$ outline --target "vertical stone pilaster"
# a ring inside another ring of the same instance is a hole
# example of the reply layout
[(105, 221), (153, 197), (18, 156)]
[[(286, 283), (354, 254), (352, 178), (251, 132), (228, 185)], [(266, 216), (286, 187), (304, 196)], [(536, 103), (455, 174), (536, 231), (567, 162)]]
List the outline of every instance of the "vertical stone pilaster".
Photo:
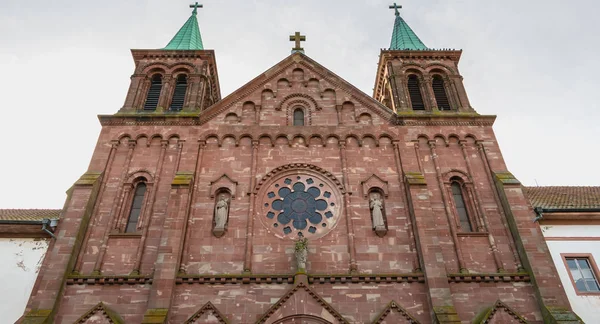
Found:
[(163, 225), (152, 284), (150, 291), (147, 309), (142, 322), (143, 324), (154, 323), (166, 323), (175, 287), (178, 270), (178, 264), (183, 248), (183, 241), (185, 226), (185, 219), (186, 213), (189, 207), (191, 192), (190, 188), (194, 177), (192, 172), (184, 172), (178, 171), (171, 185), (167, 210), (168, 212)]
[(494, 172), (496, 188), (497, 187), (501, 202), (504, 206), (509, 227), (515, 239), (516, 246), (524, 266), (531, 278), (532, 285), (545, 323), (580, 323), (578, 317), (571, 309), (570, 305), (540, 228), (533, 220), (535, 216), (523, 192), (521, 183), (508, 171)]
[(143, 230), (134, 261), (134, 267), (131, 273), (133, 275), (138, 275), (140, 272), (141, 262), (145, 248), (145, 243), (153, 214), (156, 195), (159, 189), (160, 177), (168, 144), (167, 140), (163, 140), (161, 143), (161, 149), (155, 170), (154, 181), (151, 194), (149, 198), (146, 202), (146, 206), (142, 214), (143, 216), (140, 220)]
[[(108, 180), (109, 179), (117, 149), (119, 145), (118, 141), (112, 141), (111, 144), (111, 148), (109, 154), (103, 174), (100, 192), (98, 198), (91, 216), (92, 218), (96, 218), (95, 222), (97, 223), (99, 218), (98, 213), (102, 199), (107, 187), (106, 185)], [(78, 274), (81, 269), (83, 261), (84, 253), (78, 254), (76, 263), (72, 271), (73, 274)], [(85, 234), (82, 244), (82, 249), (84, 252), (91, 233), (91, 227), (84, 228)]]
[(101, 269), (108, 242), (108, 235), (118, 224), (119, 217), (123, 204), (124, 198), (122, 192), (133, 154), (136, 143), (133, 139), (128, 142), (128, 153), (122, 170), (120, 179), (117, 190), (117, 193), (113, 201), (113, 205), (101, 240), (101, 244), (94, 268), (93, 273), (98, 275), (101, 273)]
[(465, 265), (459, 240), (458, 239), (456, 231), (456, 222), (452, 212), (449, 206), (449, 200), (443, 181), (441, 171), (439, 164), (434, 141), (430, 141), (429, 145), (433, 162), (435, 167), (437, 179), (441, 196), (443, 202), (445, 213), (447, 218), (448, 226), (453, 242), (457, 258), (458, 268), (461, 273), (467, 272)]
[(192, 221), (192, 205), (195, 200), (195, 194), (198, 190), (199, 179), (202, 166), (202, 162), (206, 143), (204, 140), (198, 140), (198, 152), (197, 154), (194, 183), (193, 189), (191, 195), (191, 201), (186, 217), (186, 226), (184, 232), (184, 236), (183, 249), (182, 253), (180, 257), (179, 266), (178, 272), (182, 274), (187, 272), (187, 265), (189, 258), (189, 243), (191, 232), (189, 229)]
[(461, 323), (453, 303), (452, 294), (448, 281), (445, 262), (442, 258), (442, 249), (436, 236), (426, 232), (436, 228), (435, 218), (433, 214), (429, 192), (425, 178), (421, 172), (405, 172), (405, 182), (409, 207), (413, 218), (415, 221), (417, 250), (419, 251), (422, 269), (424, 273), (427, 290), (427, 295), (431, 311), (432, 323)]
[(466, 144), (464, 141), (460, 141), (460, 145), (463, 157), (465, 161), (467, 168), (468, 173), (471, 178), (473, 185), (473, 194), (475, 197), (475, 204), (479, 214), (480, 222), (482, 222), (483, 228), (488, 234), (488, 241), (490, 245), (496, 265), (497, 272), (504, 272), (504, 267), (495, 240), (490, 227), (489, 221), (485, 212), (482, 206), (482, 201), (477, 188), (476, 188), (474, 179), (470, 160), (466, 150)]
[(88, 226), (99, 193), (101, 181), (101, 173), (95, 172), (87, 172), (76, 182), (70, 191), (56, 231), (57, 238), (50, 244), (47, 255), (52, 261), (52, 266), (41, 268), (36, 285), (39, 288), (33, 291), (28, 303), (25, 314), (21, 323), (26, 324), (49, 324), (53, 323), (63, 295), (69, 270), (73, 269), (82, 246), (85, 230)]
[(345, 141), (339, 141), (340, 153), (340, 158), (342, 167), (343, 179), (344, 186), (345, 190), (343, 193), (344, 199), (344, 212), (346, 220), (347, 229), (348, 237), (348, 248), (350, 256), (350, 272), (354, 273), (358, 271), (356, 257), (354, 226), (351, 216), (352, 215), (349, 195), (351, 194), (349, 183), (347, 165), (346, 149), (346, 145)]
[(246, 241), (244, 263), (244, 273), (251, 273), (252, 271), (252, 242), (254, 227), (254, 209), (256, 194), (255, 190), (256, 182), (256, 172), (258, 160), (258, 150), (259, 144), (258, 140), (252, 140), (252, 148), (250, 184), (249, 193), (250, 193), (248, 215), (246, 233)]

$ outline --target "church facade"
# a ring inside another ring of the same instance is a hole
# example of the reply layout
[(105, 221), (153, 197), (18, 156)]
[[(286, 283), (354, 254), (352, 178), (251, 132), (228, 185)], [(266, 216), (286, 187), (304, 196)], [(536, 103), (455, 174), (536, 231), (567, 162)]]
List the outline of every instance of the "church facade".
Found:
[(428, 49), (410, 28), (393, 5), (396, 15), (390, 48), (381, 51), (373, 96), (368, 96), (303, 53), (300, 33), (291, 37), (297, 41), (292, 54), (225, 98), (221, 98), (214, 50), (204, 50), (196, 18), (196, 10), (165, 49), (131, 51), (136, 65), (124, 105), (116, 114), (99, 116), (102, 129), (88, 170), (71, 189), (21, 323), (529, 323), (579, 323), (571, 309), (540, 228), (532, 221), (536, 216), (524, 194), (521, 184), (507, 169), (492, 128), (496, 116), (479, 115), (471, 106), (458, 69), (461, 51)]

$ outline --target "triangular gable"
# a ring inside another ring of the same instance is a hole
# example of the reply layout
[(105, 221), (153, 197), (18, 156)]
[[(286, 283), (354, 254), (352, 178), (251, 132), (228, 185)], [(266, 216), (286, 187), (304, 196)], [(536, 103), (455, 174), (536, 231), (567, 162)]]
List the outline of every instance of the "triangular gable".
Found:
[[(413, 317), (403, 308), (399, 304), (392, 300), (381, 313), (379, 316), (374, 319), (373, 324), (386, 323), (407, 323), (416, 324), (420, 322)], [(397, 320), (401, 319), (404, 321), (400, 322)], [(393, 318), (391, 318), (395, 315), (398, 315)]]
[(266, 84), (272, 81), (282, 72), (289, 68), (294, 64), (298, 64), (320, 76), (326, 81), (341, 88), (348, 93), (353, 93), (352, 98), (364, 105), (365, 108), (369, 109), (386, 120), (392, 120), (396, 115), (393, 111), (323, 66), (302, 53), (296, 52), (287, 57), (252, 80), (236, 90), (229, 95), (202, 112), (200, 116), (200, 124), (204, 124), (233, 106)]
[(499, 300), (493, 305), (493, 306), (484, 310), (473, 322), (479, 324), (489, 324), (512, 323), (528, 323), (522, 316), (518, 315), (515, 311), (505, 304)]
[[(187, 320), (183, 323), (185, 324), (208, 323), (220, 323), (225, 324), (229, 323), (225, 317), (220, 312), (211, 302), (207, 302), (204, 306)], [(204, 316), (206, 318), (203, 322)]]
[[(291, 315), (317, 315), (321, 317), (320, 315), (329, 315), (330, 319), (336, 321), (339, 323), (349, 323), (346, 319), (321, 297), (303, 282), (300, 282), (291, 289), (274, 304), (255, 324), (272, 323), (278, 320), (278, 317), (288, 317)], [(286, 304), (295, 303), (296, 301), (294, 297), (302, 297), (302, 296), (306, 297), (304, 302), (300, 303), (304, 306), (308, 306), (308, 301), (310, 300), (316, 303), (325, 313), (321, 312), (320, 314), (305, 314), (301, 312), (304, 310), (298, 310), (297, 307), (289, 307), (285, 309), (297, 310), (295, 314), (283, 314), (282, 310), (282, 306)]]
[(103, 323), (120, 324), (125, 323), (121, 317), (115, 311), (111, 310), (108, 306), (101, 302), (100, 302), (74, 322), (74, 324), (105, 324)]

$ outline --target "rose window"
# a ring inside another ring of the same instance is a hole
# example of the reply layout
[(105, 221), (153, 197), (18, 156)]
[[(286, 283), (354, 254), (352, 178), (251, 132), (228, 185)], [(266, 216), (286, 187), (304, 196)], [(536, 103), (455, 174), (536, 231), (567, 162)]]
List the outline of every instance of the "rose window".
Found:
[(336, 199), (328, 182), (313, 176), (294, 175), (280, 178), (267, 189), (265, 198), (264, 207), (266, 219), (262, 219), (269, 230), (288, 238), (296, 239), (300, 237), (320, 237), (329, 231), (335, 223), (338, 208)]

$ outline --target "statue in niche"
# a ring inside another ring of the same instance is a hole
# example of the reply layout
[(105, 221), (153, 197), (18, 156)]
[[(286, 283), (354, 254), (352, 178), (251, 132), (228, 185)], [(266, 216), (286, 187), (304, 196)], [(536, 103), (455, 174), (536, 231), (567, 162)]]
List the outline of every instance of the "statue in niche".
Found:
[(377, 235), (381, 237), (385, 235), (387, 231), (384, 218), (383, 199), (379, 192), (372, 192), (370, 195), (370, 200), (369, 205), (371, 212), (373, 227)]
[(216, 237), (220, 237), (224, 235), (225, 231), (225, 226), (227, 222), (228, 218), (229, 208), (229, 198), (226, 193), (222, 193), (218, 195), (218, 196), (214, 211), (214, 224), (213, 233)]

